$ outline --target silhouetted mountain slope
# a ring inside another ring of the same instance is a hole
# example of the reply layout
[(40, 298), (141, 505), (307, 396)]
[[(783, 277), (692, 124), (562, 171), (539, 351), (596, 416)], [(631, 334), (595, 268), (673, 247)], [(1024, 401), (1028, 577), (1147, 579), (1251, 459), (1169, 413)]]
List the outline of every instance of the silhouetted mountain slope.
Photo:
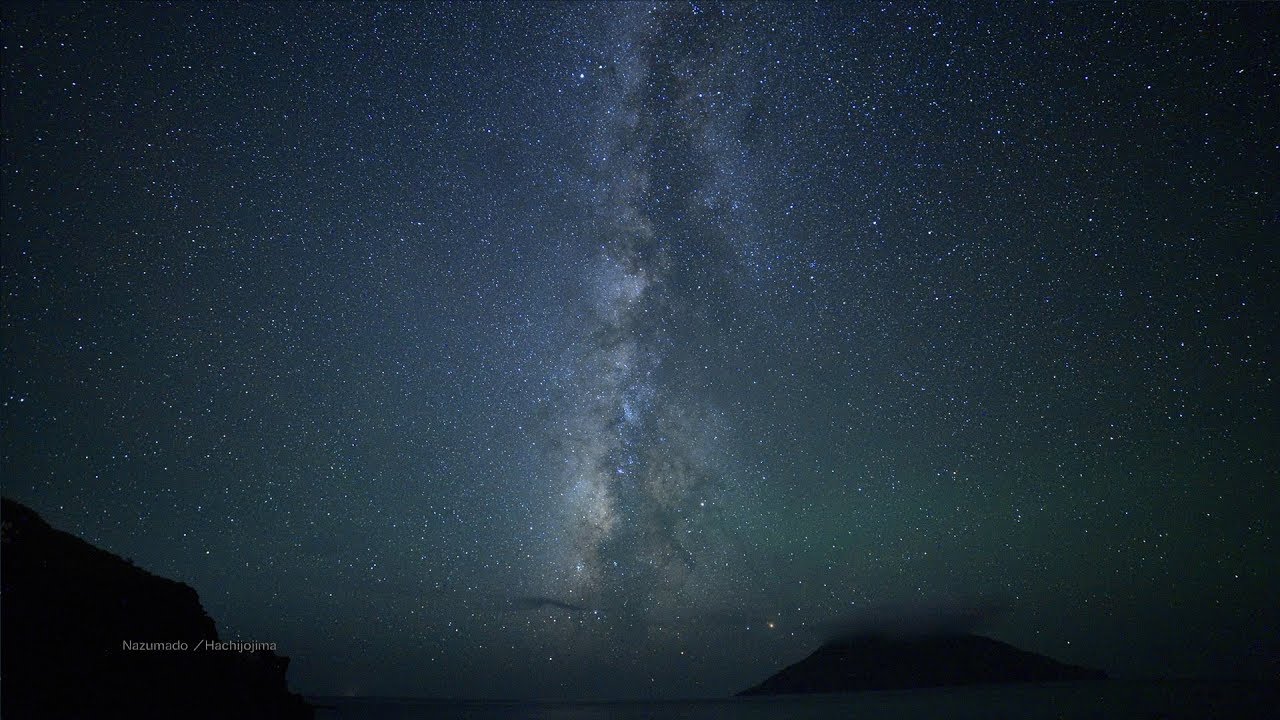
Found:
[(785, 668), (759, 684), (744, 691), (739, 695), (760, 695), (906, 689), (957, 685), (1106, 679), (1101, 671), (1063, 664), (1044, 656), (1021, 650), (1002, 642), (970, 634), (939, 634), (913, 637), (864, 636), (828, 643), (803, 660)]
[[(251, 651), (195, 649), (202, 642), (218, 641), (213, 620), (205, 613), (194, 590), (187, 585), (153, 575), (112, 554), (47, 525), (33, 510), (6, 498), (0, 508), (3, 523), (0, 574), (2, 712), (6, 720), (25, 718), (119, 717), (140, 718), (310, 718), (314, 713), (301, 697), (288, 691), (286, 681), (287, 659), (267, 650)], [(186, 649), (125, 649), (124, 643), (185, 643)]]

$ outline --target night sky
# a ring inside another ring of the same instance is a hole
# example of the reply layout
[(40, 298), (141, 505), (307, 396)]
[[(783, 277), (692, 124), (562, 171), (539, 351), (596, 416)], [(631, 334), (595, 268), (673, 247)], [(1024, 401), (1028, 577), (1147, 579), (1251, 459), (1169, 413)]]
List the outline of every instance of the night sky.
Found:
[(1130, 677), (1217, 672), (1278, 637), (1280, 582), (1277, 355), (1280, 339), (1280, 10), (1274, 5), (720, 5), (702, 4), (69, 4), (6, 7), (3, 13), (2, 489), (67, 531), (195, 588), (225, 639), (279, 643), (294, 688), (306, 693), (475, 697), (708, 696), (738, 691), (810, 652), (835, 625), (874, 617), (905, 624), (971, 618), (982, 632), (1034, 651)]

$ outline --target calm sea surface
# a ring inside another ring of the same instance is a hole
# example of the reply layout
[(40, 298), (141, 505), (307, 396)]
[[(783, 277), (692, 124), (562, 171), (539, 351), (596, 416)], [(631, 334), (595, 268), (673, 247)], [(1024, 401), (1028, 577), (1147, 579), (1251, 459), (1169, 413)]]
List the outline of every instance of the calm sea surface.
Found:
[(1231, 719), (1280, 718), (1275, 694), (1253, 685), (1206, 682), (1100, 683), (996, 686), (834, 695), (655, 702), (473, 702), (409, 700), (374, 698), (310, 698), (324, 707), (317, 712), (317, 720), (512, 720), (517, 718), (535, 720), (823, 720), (838, 718), (892, 719), (943, 718), (950, 720), (1048, 719), (1057, 720), (1095, 719), (1138, 720), (1214, 718)]

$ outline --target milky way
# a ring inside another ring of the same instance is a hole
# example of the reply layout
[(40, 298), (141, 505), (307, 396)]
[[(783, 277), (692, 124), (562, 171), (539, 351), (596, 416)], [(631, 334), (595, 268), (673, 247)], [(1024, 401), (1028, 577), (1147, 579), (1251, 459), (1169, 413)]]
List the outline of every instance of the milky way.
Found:
[[(567, 592), (632, 620), (657, 596), (680, 591), (706, 553), (704, 529), (707, 494), (728, 479), (723, 417), (704, 395), (690, 390), (670, 364), (673, 338), (693, 310), (672, 279), (686, 269), (673, 256), (677, 228), (671, 227), (670, 212), (659, 213), (662, 193), (691, 175), (713, 177), (725, 153), (704, 136), (713, 119), (711, 95), (728, 104), (720, 89), (708, 83), (709, 65), (672, 52), (663, 35), (678, 31), (687, 17), (676, 13), (632, 9), (619, 24), (623, 54), (611, 61), (616, 72), (598, 117), (592, 148), (596, 173), (593, 196), (594, 226), (587, 235), (599, 246), (585, 272), (586, 300), (581, 310), (582, 328), (570, 351), (568, 382), (572, 385), (555, 428), (564, 451), (564, 495), (570, 514)], [(722, 238), (704, 224), (704, 255), (722, 252)], [(712, 189), (704, 181), (695, 197), (709, 198)]]

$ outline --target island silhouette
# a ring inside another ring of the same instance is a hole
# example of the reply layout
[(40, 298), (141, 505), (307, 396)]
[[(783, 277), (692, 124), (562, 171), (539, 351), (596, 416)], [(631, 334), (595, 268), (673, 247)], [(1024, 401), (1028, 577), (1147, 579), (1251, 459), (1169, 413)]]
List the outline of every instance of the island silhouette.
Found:
[(971, 633), (946, 631), (904, 635), (872, 634), (841, 638), (827, 642), (806, 658), (781, 670), (758, 684), (739, 693), (744, 696), (916, 689), (964, 685), (1104, 680), (1108, 677), (1102, 671), (1062, 663), (1048, 657), (1020, 649), (1003, 642)]

